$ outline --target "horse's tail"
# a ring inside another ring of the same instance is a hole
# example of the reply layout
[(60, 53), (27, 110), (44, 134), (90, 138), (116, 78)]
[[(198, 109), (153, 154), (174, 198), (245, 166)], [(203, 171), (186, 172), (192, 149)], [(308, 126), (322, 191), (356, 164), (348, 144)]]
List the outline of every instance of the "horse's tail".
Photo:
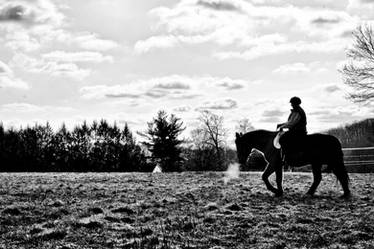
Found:
[(332, 152), (331, 159), (329, 160), (331, 160), (328, 166), (328, 169), (332, 171), (336, 176), (338, 180), (342, 185), (344, 192), (348, 191), (349, 193), (349, 186), (350, 180), (347, 169), (346, 168), (344, 162), (344, 156), (342, 148), (340, 141), (337, 138), (333, 137), (333, 143), (331, 144), (331, 148), (334, 148)]

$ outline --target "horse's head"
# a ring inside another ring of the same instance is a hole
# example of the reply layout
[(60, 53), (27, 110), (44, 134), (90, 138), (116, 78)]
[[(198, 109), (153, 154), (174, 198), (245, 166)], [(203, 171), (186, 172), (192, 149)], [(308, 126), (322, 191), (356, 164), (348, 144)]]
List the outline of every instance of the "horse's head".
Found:
[(250, 145), (249, 146), (249, 141), (246, 140), (242, 133), (236, 133), (236, 137), (235, 141), (237, 152), (238, 162), (243, 165), (247, 163), (247, 160), (250, 153), (252, 149)]

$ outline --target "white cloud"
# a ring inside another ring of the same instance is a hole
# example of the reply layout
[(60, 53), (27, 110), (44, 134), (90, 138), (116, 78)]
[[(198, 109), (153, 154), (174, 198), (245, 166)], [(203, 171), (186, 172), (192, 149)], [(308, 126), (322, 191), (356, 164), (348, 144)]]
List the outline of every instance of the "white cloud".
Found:
[(31, 36), (27, 33), (22, 30), (23, 31), (16, 31), (9, 33), (5, 36), (5, 41), (6, 39), (5, 45), (15, 51), (23, 50), (28, 52), (36, 50), (40, 48), (41, 46), (39, 40)]
[(153, 36), (145, 40), (137, 41), (134, 48), (136, 53), (144, 53), (148, 52), (153, 49), (158, 48), (168, 48), (172, 47), (178, 43), (179, 42), (177, 38), (177, 37), (168, 35), (170, 36)]
[(33, 113), (43, 111), (43, 108), (32, 104), (26, 103), (12, 103), (10, 104), (5, 104), (0, 107), (0, 111), (4, 112), (17, 113)]
[(159, 77), (133, 81), (123, 85), (100, 85), (83, 87), (80, 91), (83, 98), (88, 99), (117, 98), (138, 98), (142, 97), (161, 98), (166, 97), (176, 99), (188, 99), (195, 98), (204, 94), (209, 94), (216, 93), (220, 91), (224, 92), (228, 89), (237, 89), (250, 83), (240, 79), (233, 79), (226, 77), (221, 78), (208, 76), (197, 77), (193, 77), (182, 75), (171, 75), (169, 76)]
[(181, 112), (181, 113), (185, 112), (189, 112), (191, 109), (191, 107), (189, 106), (180, 106), (173, 109), (173, 111), (177, 112)]
[(220, 110), (225, 110), (237, 108), (237, 103), (235, 100), (231, 99), (219, 99), (221, 100), (208, 101), (204, 103), (203, 103), (201, 107), (197, 108), (197, 110), (203, 110), (207, 109)]
[(275, 73), (285, 74), (294, 73), (307, 73), (311, 71), (310, 67), (309, 67), (303, 63), (292, 63), (294, 64), (290, 64), (282, 65), (273, 71)]
[(348, 12), (361, 17), (361, 19), (365, 20), (369, 20), (374, 18), (374, 2), (370, 0), (350, 0), (348, 1), (347, 10)]
[(326, 72), (328, 71), (327, 67), (332, 66), (328, 64), (330, 63), (315, 61), (317, 62), (306, 63), (308, 64), (300, 62), (282, 65), (277, 68), (273, 70), (273, 73), (285, 75), (292, 74), (311, 73), (309, 72), (318, 73)]
[(69, 113), (73, 111), (75, 111), (75, 109), (71, 107), (61, 106), (49, 106), (51, 105), (41, 106), (37, 105), (28, 103), (21, 102), (17, 102), (15, 103), (5, 104), (0, 106), (0, 111), (2, 112), (15, 113), (36, 113), (47, 112), (52, 111), (61, 113)]
[(294, 53), (324, 53), (343, 52), (347, 45), (348, 44), (339, 39), (330, 40), (319, 42), (310, 42), (302, 41), (292, 42), (280, 44), (265, 44), (256, 46), (250, 49), (243, 50), (239, 51), (232, 51), (216, 52), (213, 56), (221, 60), (230, 59), (236, 59), (253, 60), (261, 57), (274, 55)]
[(14, 88), (18, 89), (25, 90), (29, 89), (30, 87), (26, 82), (21, 79), (15, 77), (11, 75), (6, 76), (0, 75), (0, 88)]
[(8, 65), (1, 61), (0, 62), (0, 88), (15, 88), (19, 89), (26, 90), (30, 88), (28, 84), (24, 81), (16, 77), (11, 69)]
[(12, 73), (12, 71), (8, 65), (1, 61), (0, 62), (0, 75), (4, 74), (8, 74)]
[(65, 19), (67, 19), (62, 11), (62, 5), (57, 4), (50, 0), (34, 0), (30, 1), (24, 0), (4, 0), (0, 5), (0, 30), (5, 31), (5, 45), (15, 51), (20, 52), (20, 50), (27, 52), (31, 52), (50, 46), (56, 46), (56, 44), (66, 46), (72, 46), (82, 49), (98, 51), (106, 51), (116, 48), (120, 46), (117, 42), (100, 37), (98, 34), (90, 32), (75, 31), (70, 31), (69, 27), (73, 25)]
[(78, 46), (84, 49), (91, 50), (104, 51), (114, 49), (120, 46), (117, 42), (111, 40), (99, 38), (97, 34), (91, 34), (93, 33), (87, 34), (83, 33), (81, 34), (77, 34), (72, 37)]
[[(316, 51), (331, 52), (343, 49), (342, 35), (353, 28), (357, 22), (357, 18), (352, 17), (344, 11), (332, 10), (323, 10), (316, 8), (304, 8), (304, 6), (297, 7), (290, 5), (260, 5), (242, 0), (227, 1), (219, 0), (183, 0), (171, 8), (161, 7), (151, 10), (150, 14), (158, 18), (158, 22), (154, 28), (162, 33), (139, 41), (135, 45), (135, 52), (145, 53), (157, 48), (169, 48), (185, 44), (194, 44), (211, 42), (224, 47), (227, 46), (236, 47), (239, 51), (218, 50), (214, 55), (219, 58), (235, 58), (254, 59), (266, 55), (293, 52), (312, 52)], [(306, 37), (314, 39), (300, 40), (295, 37)], [(250, 48), (243, 51), (243, 47)]]
[(79, 52), (54, 51), (49, 53), (42, 55), (42, 58), (50, 61), (63, 62), (93, 62), (97, 63), (104, 62), (113, 62), (113, 58), (110, 56), (105, 56), (102, 54), (98, 52), (91, 52), (87, 51)]
[(68, 77), (80, 81), (87, 77), (91, 74), (91, 69), (85, 69), (81, 68), (76, 64), (72, 62), (62, 62), (62, 63), (55, 61), (51, 61), (44, 59), (39, 59), (33, 58), (24, 54), (17, 54), (12, 58), (11, 64), (15, 67), (20, 68), (28, 72), (40, 74), (38, 73), (45, 73), (54, 76), (61, 77), (59, 76)]
[(64, 15), (59, 11), (56, 5), (49, 0), (35, 0), (31, 1), (23, 0), (5, 0), (0, 3), (0, 21), (15, 22), (30, 25), (42, 25), (46, 24), (61, 25), (64, 19)]

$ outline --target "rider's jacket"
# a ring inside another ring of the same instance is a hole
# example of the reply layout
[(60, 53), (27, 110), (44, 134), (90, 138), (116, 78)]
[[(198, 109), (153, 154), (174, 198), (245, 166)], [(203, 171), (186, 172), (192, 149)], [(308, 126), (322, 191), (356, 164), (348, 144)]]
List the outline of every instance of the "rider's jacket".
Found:
[(306, 115), (303, 109), (299, 106), (297, 107), (296, 107), (291, 110), (291, 114), (289, 115), (287, 125), (288, 123), (287, 128), (289, 128), (289, 131), (294, 132), (301, 132), (306, 134), (307, 133), (307, 129), (306, 128), (307, 122)]

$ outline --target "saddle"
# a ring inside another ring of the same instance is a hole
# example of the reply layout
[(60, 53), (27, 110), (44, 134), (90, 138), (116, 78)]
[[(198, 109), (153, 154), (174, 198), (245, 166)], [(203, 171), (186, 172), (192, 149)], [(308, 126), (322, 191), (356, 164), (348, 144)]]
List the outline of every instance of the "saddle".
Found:
[[(295, 147), (295, 143), (291, 146), (282, 146), (280, 142), (282, 136), (287, 132), (283, 131), (279, 131), (275, 138), (274, 137), (273, 143), (274, 147), (278, 149), (281, 149), (281, 153), (282, 159), (285, 163), (291, 166), (301, 166), (307, 164), (307, 160), (305, 154), (305, 145), (306, 141), (300, 141), (299, 140)], [(284, 145), (284, 141), (283, 140), (283, 145)], [(304, 139), (305, 140), (306, 136)]]
[(280, 142), (279, 143), (281, 136), (286, 132), (282, 130), (280, 131), (279, 131), (273, 141), (273, 146), (278, 149), (282, 148), (281, 147)]

